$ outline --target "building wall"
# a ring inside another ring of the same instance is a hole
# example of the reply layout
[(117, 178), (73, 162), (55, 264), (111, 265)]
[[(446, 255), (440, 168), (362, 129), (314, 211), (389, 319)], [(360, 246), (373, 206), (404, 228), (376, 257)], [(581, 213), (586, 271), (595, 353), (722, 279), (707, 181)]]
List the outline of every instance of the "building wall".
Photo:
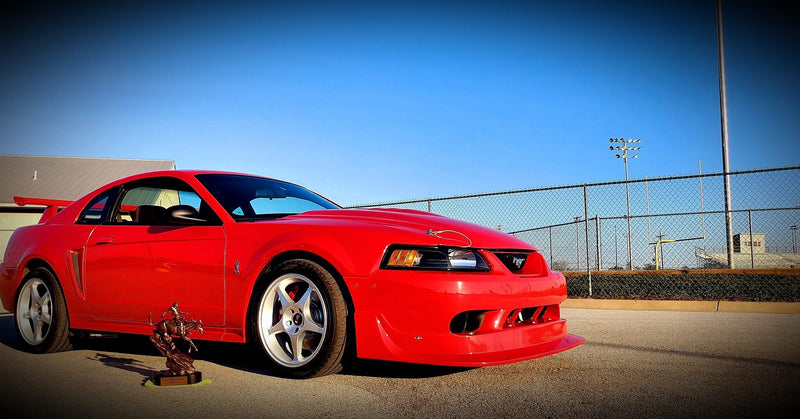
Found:
[(25, 213), (3, 212), (0, 215), (0, 261), (2, 261), (4, 257), (7, 244), (11, 236), (16, 229), (23, 226), (37, 224), (42, 215), (41, 213)]
[(760, 233), (748, 234), (743, 233), (734, 235), (733, 239), (734, 243), (734, 252), (739, 253), (751, 253), (751, 248), (753, 253), (761, 254), (766, 253), (765, 248), (765, 234)]

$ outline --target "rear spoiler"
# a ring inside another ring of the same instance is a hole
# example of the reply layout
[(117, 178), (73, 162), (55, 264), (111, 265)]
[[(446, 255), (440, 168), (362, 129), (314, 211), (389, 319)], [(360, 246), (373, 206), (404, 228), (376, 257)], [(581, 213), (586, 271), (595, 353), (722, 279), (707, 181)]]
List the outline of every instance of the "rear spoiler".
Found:
[(19, 206), (32, 205), (41, 205), (46, 206), (45, 210), (38, 223), (43, 223), (56, 214), (60, 208), (64, 208), (74, 201), (65, 200), (38, 198), (13, 196), (13, 198), (15, 203)]

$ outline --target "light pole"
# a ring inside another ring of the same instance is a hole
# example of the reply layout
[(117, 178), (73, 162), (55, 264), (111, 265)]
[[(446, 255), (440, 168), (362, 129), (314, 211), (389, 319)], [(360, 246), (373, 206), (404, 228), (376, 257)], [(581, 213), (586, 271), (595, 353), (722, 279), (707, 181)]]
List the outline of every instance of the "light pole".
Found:
[(730, 176), (729, 171), (729, 145), (727, 115), (727, 104), (726, 81), (722, 19), (721, 0), (716, 0), (716, 14), (718, 49), (719, 84), (720, 100), (720, 111), (722, 150), (723, 180), (725, 208), (726, 240), (728, 269), (735, 269), (733, 242), (732, 205)]
[(793, 240), (793, 249), (792, 253), (798, 253), (797, 240), (797, 231), (798, 227), (797, 225), (793, 225), (789, 227), (792, 232)]
[[(626, 206), (627, 212), (626, 216), (628, 233), (627, 237), (628, 243), (628, 260), (627, 269), (632, 271), (632, 247), (631, 232), (630, 209), (630, 199), (629, 188), (628, 167), (627, 163), (628, 155), (628, 151), (637, 151), (642, 148), (638, 146), (629, 146), (630, 143), (636, 144), (640, 143), (641, 139), (630, 139), (626, 140), (623, 138), (610, 138), (608, 142), (615, 143), (620, 143), (623, 145), (611, 146), (608, 148), (613, 151), (621, 151), (621, 153), (614, 154), (616, 158), (620, 158), (624, 161), (626, 188)], [(629, 158), (638, 158), (638, 154), (635, 154)]]

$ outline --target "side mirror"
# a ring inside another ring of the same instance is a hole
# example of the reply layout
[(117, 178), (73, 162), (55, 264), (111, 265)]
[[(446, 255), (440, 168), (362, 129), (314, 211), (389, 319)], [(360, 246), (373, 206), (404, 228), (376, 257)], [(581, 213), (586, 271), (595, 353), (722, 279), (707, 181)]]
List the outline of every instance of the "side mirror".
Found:
[(207, 221), (200, 216), (198, 212), (194, 207), (187, 205), (177, 205), (167, 209), (167, 218), (170, 223), (185, 225), (194, 225), (207, 223)]

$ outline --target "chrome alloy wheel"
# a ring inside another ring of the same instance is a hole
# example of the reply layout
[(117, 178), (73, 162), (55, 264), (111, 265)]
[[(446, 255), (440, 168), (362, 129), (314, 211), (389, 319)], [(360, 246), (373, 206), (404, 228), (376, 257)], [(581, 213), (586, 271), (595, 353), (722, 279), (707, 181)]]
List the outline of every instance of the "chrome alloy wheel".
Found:
[(325, 303), (318, 287), (306, 276), (295, 273), (288, 273), (276, 278), (262, 295), (257, 314), (259, 318), (258, 331), (266, 351), (275, 362), (285, 367), (294, 368), (302, 366), (312, 361), (319, 353), (323, 346), (328, 325)]
[(16, 319), (17, 324), (20, 335), (28, 344), (33, 346), (42, 344), (47, 337), (51, 329), (53, 308), (53, 304), (50, 290), (43, 280), (37, 278), (31, 278), (23, 287), (20, 291), (17, 302)]

